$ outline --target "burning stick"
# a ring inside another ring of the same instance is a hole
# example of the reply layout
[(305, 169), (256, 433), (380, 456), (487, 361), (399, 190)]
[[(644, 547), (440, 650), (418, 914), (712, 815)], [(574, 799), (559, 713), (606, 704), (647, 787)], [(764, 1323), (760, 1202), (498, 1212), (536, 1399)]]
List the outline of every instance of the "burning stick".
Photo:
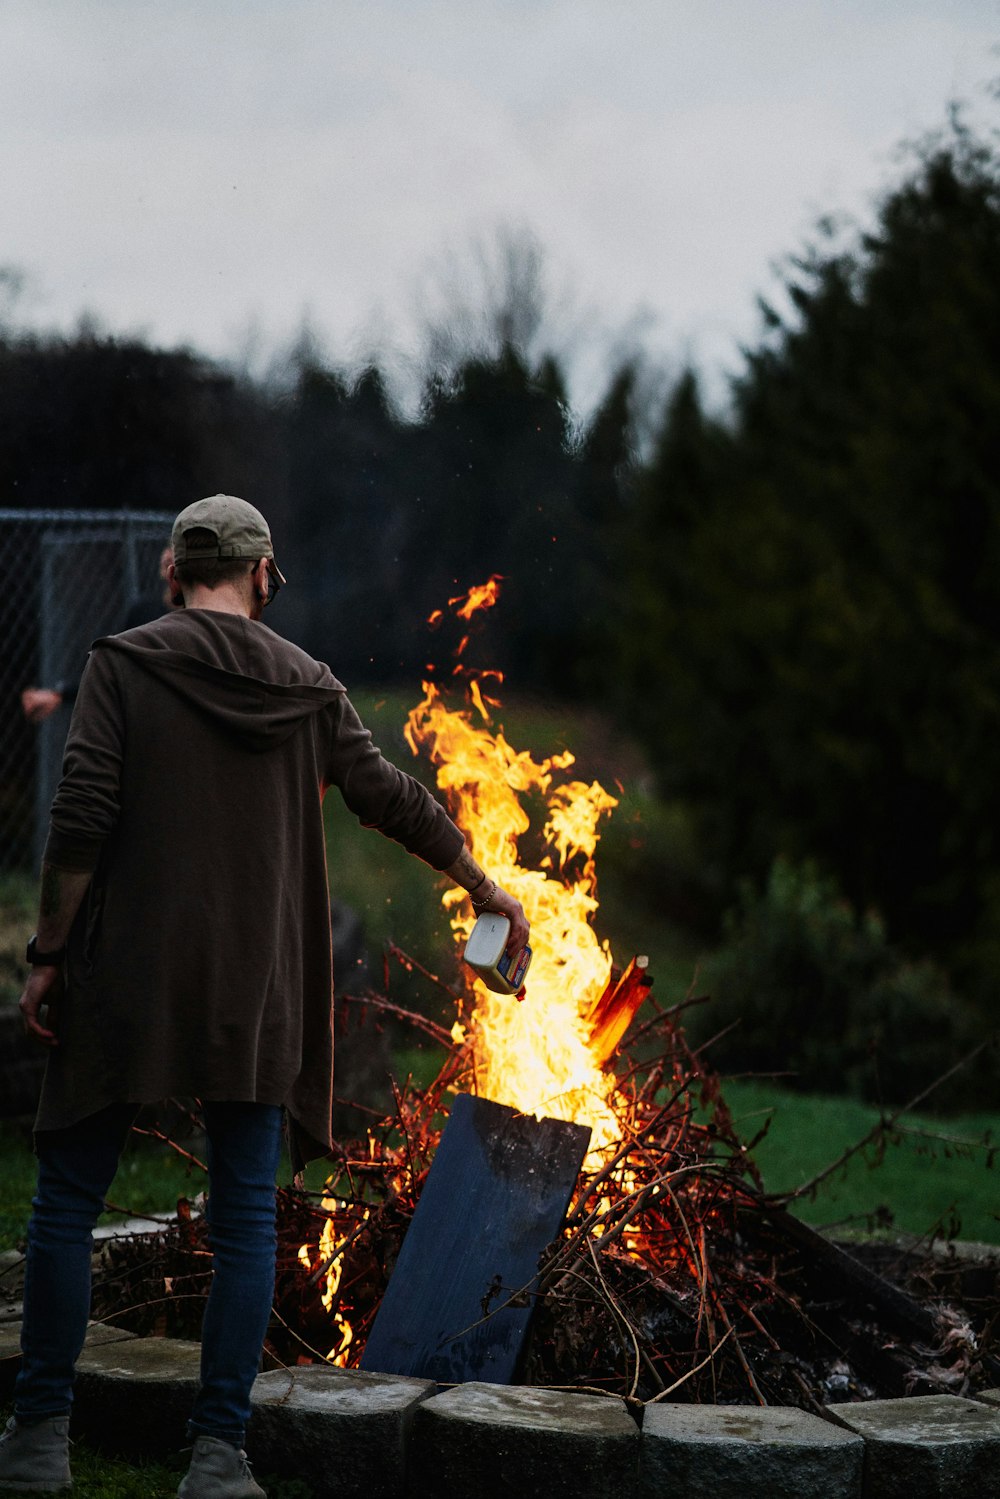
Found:
[(645, 1000), (652, 985), (652, 978), (647, 974), (648, 956), (634, 957), (616, 983), (613, 975), (606, 989), (592, 1005), (583, 1020), (589, 1032), (589, 1048), (601, 1067), (609, 1060), (628, 1028), (636, 1012)]

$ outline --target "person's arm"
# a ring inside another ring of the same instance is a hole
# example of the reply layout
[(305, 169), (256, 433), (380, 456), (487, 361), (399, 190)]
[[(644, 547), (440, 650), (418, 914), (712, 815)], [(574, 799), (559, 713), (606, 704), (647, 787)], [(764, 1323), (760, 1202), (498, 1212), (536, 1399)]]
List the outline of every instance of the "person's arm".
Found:
[[(121, 765), (124, 743), (123, 720), (115, 664), (109, 651), (94, 650), (85, 671), (67, 741), (62, 776), (53, 801), (48, 836), (43, 857), (39, 919), (35, 945), (42, 954), (60, 953), (67, 943), (73, 922), (84, 898), (105, 843), (117, 822)], [(52, 1010), (61, 992), (64, 965), (60, 962), (34, 966), (19, 1002), (27, 1033), (46, 1046), (58, 1045)], [(41, 1011), (49, 1006), (48, 1024), (42, 1024)]]
[[(91, 881), (91, 872), (62, 870), (43, 863), (39, 915), (36, 933), (37, 951), (46, 954), (62, 953), (66, 945), (71, 927)], [(34, 965), (18, 1003), (26, 1033), (46, 1046), (58, 1046), (58, 1038), (54, 1029), (51, 1008), (58, 999), (62, 985), (62, 966), (60, 962)], [(42, 1010), (47, 1007), (49, 1024), (42, 1024)]]
[(512, 955), (518, 954), (527, 942), (530, 931), (529, 924), (520, 902), (487, 875), (466, 846), (455, 862), (443, 872), (467, 892), (476, 914), (488, 911), (505, 916), (510, 920), (511, 928), (505, 950)]
[(432, 795), (412, 777), (384, 759), (345, 694), (331, 719), (333, 734), (326, 781), (337, 786), (347, 805), (365, 826), (374, 827), (447, 876), (469, 893), (476, 914), (486, 910), (507, 916), (512, 924), (505, 950), (516, 955), (528, 940), (529, 925), (520, 902), (489, 879), (466, 845), (463, 834)]

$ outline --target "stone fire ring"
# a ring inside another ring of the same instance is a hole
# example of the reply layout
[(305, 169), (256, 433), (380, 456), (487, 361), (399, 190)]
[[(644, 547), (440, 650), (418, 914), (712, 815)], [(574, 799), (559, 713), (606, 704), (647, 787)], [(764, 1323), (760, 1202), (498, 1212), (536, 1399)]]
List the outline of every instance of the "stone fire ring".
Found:
[[(1000, 1499), (1000, 1389), (969, 1399), (944, 1395), (837, 1405), (820, 1417), (795, 1409), (652, 1403), (642, 1409), (641, 1429), (621, 1399), (538, 1388), (470, 1383), (440, 1389), (431, 1381), (319, 1366), (265, 1372), (256, 1380), (247, 1448), (257, 1472), (301, 1479), (319, 1499), (619, 1499), (939, 1499)], [(131, 1458), (164, 1456), (179, 1449), (197, 1380), (200, 1350), (195, 1342), (136, 1336), (94, 1324), (80, 1361), (72, 1430), (105, 1452)], [(9, 1400), (19, 1359), (19, 1307), (0, 1308), (0, 1401)]]

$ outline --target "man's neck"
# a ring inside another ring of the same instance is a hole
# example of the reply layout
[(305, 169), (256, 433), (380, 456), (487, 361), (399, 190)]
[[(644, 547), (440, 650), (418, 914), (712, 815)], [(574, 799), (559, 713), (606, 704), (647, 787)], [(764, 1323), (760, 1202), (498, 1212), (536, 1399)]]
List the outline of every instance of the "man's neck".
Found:
[(185, 609), (198, 609), (253, 618), (253, 611), (244, 594), (241, 590), (222, 584), (212, 589), (196, 583), (185, 592)]

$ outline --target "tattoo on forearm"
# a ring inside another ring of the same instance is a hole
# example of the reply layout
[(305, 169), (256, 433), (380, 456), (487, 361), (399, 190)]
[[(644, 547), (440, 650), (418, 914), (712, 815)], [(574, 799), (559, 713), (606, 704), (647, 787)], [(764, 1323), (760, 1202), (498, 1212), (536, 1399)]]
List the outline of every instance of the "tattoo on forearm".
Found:
[(483, 879), (483, 872), (467, 846), (458, 857), (450, 872), (455, 881), (467, 889), (472, 888)]
[(59, 912), (61, 894), (59, 874), (58, 870), (48, 865), (43, 865), (41, 880), (40, 903), (40, 912), (42, 916), (49, 917), (55, 916)]

